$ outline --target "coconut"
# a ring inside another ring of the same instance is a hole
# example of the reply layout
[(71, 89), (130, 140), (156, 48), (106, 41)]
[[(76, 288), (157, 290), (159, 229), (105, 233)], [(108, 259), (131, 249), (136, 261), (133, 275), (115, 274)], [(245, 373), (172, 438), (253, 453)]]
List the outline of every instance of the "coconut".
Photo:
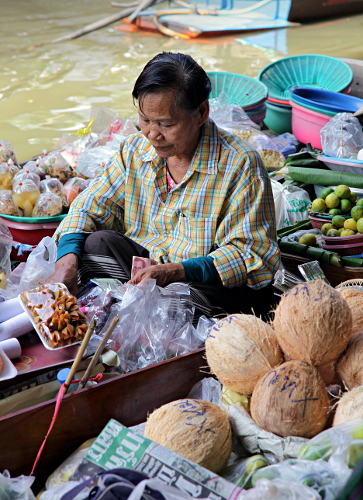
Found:
[(302, 361), (288, 361), (263, 376), (257, 384), (253, 392), (250, 405), (252, 418), (263, 429), (283, 437), (296, 436), (311, 438), (323, 430), (327, 421), (329, 408), (329, 400), (324, 383), (316, 368)]
[(359, 288), (350, 286), (338, 288), (337, 290), (347, 302), (350, 308), (352, 315), (352, 335), (362, 330), (363, 330), (363, 290)]
[(283, 361), (282, 353), (273, 330), (269, 325), (253, 315), (236, 314), (228, 316), (220, 321), (212, 328), (206, 341), (206, 353), (208, 364), (213, 372), (226, 388), (239, 393), (250, 394), (258, 380), (265, 374)]
[(332, 363), (328, 363), (324, 365), (320, 365), (316, 367), (326, 386), (336, 383), (336, 379), (335, 364), (333, 361)]
[(336, 408), (335, 417), (334, 416), (333, 427), (347, 421), (356, 419), (363, 418), (363, 386), (359, 386), (345, 393), (340, 400)]
[(214, 472), (220, 471), (226, 464), (232, 451), (232, 432), (228, 414), (216, 405), (202, 400), (182, 399), (164, 405), (152, 413), (147, 420), (144, 435), (148, 438), (176, 452), (182, 456)]
[(337, 363), (336, 369), (339, 380), (350, 390), (363, 384), (363, 330), (353, 335), (350, 339), (346, 350), (340, 357)]
[(335, 361), (345, 348), (351, 335), (352, 323), (352, 316), (349, 306), (340, 293), (320, 278), (312, 281), (298, 284), (283, 295), (276, 310), (273, 325), (278, 342), (286, 355), (295, 360), (305, 361), (313, 365), (323, 365)]

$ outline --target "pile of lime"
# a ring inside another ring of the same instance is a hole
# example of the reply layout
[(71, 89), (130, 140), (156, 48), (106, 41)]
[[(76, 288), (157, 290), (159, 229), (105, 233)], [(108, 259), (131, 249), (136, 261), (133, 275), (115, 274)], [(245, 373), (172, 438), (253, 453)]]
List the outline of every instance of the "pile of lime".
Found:
[[(333, 215), (331, 223), (326, 223), (321, 228), (323, 235), (330, 237), (351, 236), (359, 233), (363, 233), (363, 199), (357, 200), (357, 195), (351, 191), (349, 187), (344, 185), (339, 185), (334, 189), (327, 187), (321, 191), (320, 198), (316, 198), (312, 203), (312, 210), (326, 214)], [(343, 216), (350, 214), (350, 219)]]

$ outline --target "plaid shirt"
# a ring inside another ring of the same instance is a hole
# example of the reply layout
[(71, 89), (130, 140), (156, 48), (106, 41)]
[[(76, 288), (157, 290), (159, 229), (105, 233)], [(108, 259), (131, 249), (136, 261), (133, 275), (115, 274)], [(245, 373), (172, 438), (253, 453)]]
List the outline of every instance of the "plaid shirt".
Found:
[(279, 264), (279, 250), (276, 241), (274, 202), (269, 178), (258, 154), (250, 145), (217, 128), (211, 119), (202, 128), (202, 135), (189, 168), (182, 182), (168, 193), (164, 159), (158, 156), (148, 140), (141, 134), (134, 134), (121, 143), (120, 150), (108, 163), (104, 172), (93, 180), (90, 186), (78, 196), (72, 205), (69, 214), (62, 222), (55, 234), (56, 240), (69, 233), (89, 233), (99, 230), (113, 230), (121, 232), (150, 251), (150, 257), (158, 261), (180, 262), (195, 257), (211, 256), (224, 286), (235, 287), (246, 284), (256, 290), (270, 283)]

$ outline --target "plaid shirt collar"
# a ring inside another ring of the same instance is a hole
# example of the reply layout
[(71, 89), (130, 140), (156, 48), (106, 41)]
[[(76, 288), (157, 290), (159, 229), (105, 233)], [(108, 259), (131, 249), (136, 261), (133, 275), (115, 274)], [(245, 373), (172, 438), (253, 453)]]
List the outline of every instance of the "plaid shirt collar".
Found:
[[(201, 138), (197, 147), (190, 165), (191, 170), (207, 174), (217, 174), (220, 154), (220, 139), (217, 127), (213, 121), (209, 118), (206, 123), (202, 127)], [(164, 166), (164, 162), (163, 158), (159, 157), (154, 148), (145, 137), (145, 147), (148, 149), (138, 157), (145, 162), (151, 162), (151, 168), (156, 171)]]

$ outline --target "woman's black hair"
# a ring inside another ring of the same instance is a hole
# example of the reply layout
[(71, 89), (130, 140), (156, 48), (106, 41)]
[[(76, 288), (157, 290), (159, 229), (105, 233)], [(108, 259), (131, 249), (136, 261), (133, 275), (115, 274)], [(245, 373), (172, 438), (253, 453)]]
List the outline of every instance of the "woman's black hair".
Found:
[(211, 83), (209, 78), (204, 70), (191, 56), (180, 53), (162, 52), (148, 62), (139, 76), (136, 80), (132, 94), (134, 100), (142, 101), (143, 97), (148, 94), (172, 90), (178, 91), (176, 102), (179, 107), (188, 111), (193, 111), (197, 109), (201, 103), (208, 99), (211, 91)]

